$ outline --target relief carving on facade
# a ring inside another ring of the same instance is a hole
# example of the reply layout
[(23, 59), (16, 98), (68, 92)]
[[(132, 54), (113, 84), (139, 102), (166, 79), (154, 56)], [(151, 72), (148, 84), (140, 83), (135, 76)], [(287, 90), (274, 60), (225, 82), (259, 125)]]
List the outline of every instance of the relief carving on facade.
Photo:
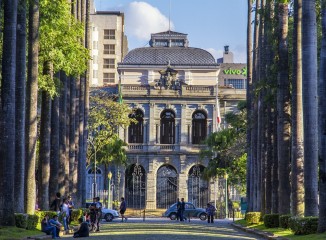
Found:
[(171, 68), (170, 64), (168, 64), (167, 68), (159, 71), (159, 72), (161, 75), (160, 79), (155, 81), (154, 89), (158, 89), (163, 90), (161, 89), (169, 90), (167, 89), (174, 90), (180, 90), (181, 88), (181, 84), (179, 80), (177, 78), (177, 73), (179, 72)]

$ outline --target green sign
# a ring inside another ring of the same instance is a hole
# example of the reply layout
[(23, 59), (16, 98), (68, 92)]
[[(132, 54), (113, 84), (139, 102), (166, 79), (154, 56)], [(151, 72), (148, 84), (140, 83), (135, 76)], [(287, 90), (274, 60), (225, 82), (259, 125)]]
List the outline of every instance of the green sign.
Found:
[(223, 70), (223, 73), (227, 75), (240, 75), (247, 76), (247, 67), (245, 67), (241, 69), (233, 69), (231, 68)]

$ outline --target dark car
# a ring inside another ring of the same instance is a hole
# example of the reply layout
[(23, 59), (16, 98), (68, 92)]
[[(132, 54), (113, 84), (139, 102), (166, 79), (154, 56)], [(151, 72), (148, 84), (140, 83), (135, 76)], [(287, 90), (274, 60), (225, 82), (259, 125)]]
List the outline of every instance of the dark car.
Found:
[[(201, 208), (196, 208), (192, 203), (188, 202), (186, 202), (185, 205), (184, 217), (189, 218), (189, 217), (191, 218), (195, 217), (200, 219), (204, 221), (205, 220), (207, 219), (207, 214), (205, 209)], [(163, 217), (168, 217), (172, 220), (176, 220), (177, 216), (177, 204), (175, 203), (169, 207), (163, 215)]]

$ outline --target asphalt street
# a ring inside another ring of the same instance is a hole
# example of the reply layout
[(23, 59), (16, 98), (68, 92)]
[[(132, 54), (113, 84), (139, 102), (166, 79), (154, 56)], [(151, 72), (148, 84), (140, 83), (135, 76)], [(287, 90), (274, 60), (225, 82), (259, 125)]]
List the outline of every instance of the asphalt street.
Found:
[[(205, 221), (202, 221), (198, 219), (193, 219), (189, 222), (172, 221), (168, 219), (160, 218), (148, 218), (143, 221), (143, 219), (137, 218), (132, 218), (127, 221), (122, 223), (120, 219), (116, 219), (109, 223), (102, 221), (101, 232), (91, 233), (89, 239), (94, 239), (101, 240), (99, 239), (116, 240), (177, 240), (224, 239), (222, 240), (230, 239), (234, 240), (239, 239), (244, 239), (248, 240), (257, 239), (264, 239), (253, 235), (249, 234), (237, 229), (233, 228), (230, 224), (233, 220), (215, 220), (214, 224), (209, 224)], [(62, 236), (63, 239), (73, 239), (71, 235)]]

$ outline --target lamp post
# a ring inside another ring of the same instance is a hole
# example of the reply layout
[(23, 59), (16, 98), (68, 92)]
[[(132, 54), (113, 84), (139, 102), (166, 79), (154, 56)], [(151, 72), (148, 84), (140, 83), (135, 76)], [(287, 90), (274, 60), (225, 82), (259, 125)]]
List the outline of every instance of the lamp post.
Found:
[(97, 185), (96, 178), (96, 146), (95, 146), (93, 138), (89, 138), (88, 141), (92, 146), (94, 150), (94, 174), (93, 185), (92, 183), (93, 187), (93, 198), (97, 197), (96, 196)]
[(111, 201), (110, 200), (111, 194), (110, 193), (111, 189), (111, 185), (112, 173), (113, 172), (109, 171), (108, 176), (108, 208), (112, 208), (110, 207)]
[(225, 208), (226, 218), (228, 215), (228, 185), (227, 181), (228, 179), (228, 175), (226, 172), (224, 176), (225, 180)]

